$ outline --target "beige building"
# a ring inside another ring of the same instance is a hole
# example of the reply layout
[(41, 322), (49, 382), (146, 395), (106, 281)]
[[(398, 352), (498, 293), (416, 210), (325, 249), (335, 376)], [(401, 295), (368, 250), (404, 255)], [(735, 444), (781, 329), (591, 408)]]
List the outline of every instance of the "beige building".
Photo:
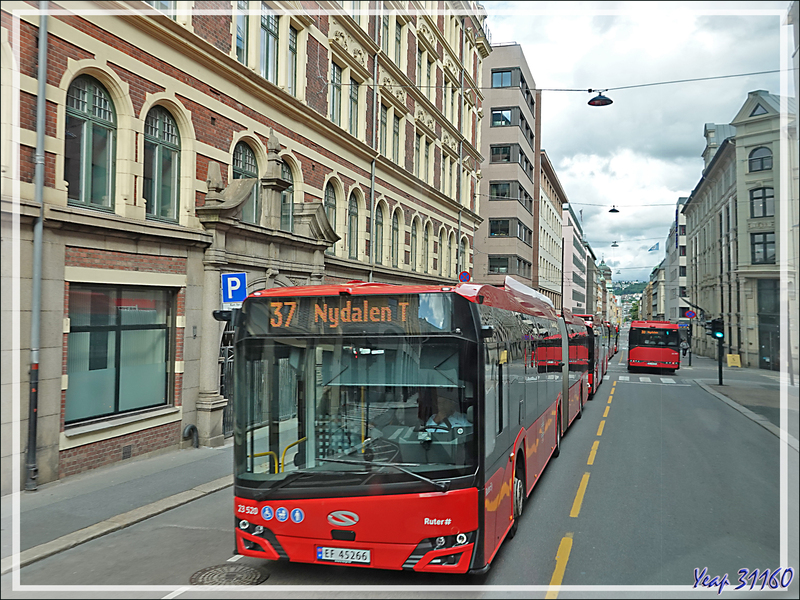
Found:
[[(221, 276), (245, 272), (248, 290), (351, 280), (429, 283), (455, 282), (459, 270), (471, 270), (475, 233), (480, 223), (477, 191), (482, 112), (482, 62), (490, 52), (483, 8), (475, 2), (376, 3), (372, 2), (201, 2), (119, 2), (105, 15), (108, 3), (51, 4), (46, 21), (30, 3), (9, 1), (2, 5), (2, 249), (2, 494), (129, 458), (193, 443), (220, 446), (228, 430), (220, 366), (228, 358), (227, 337), (211, 313), (222, 306)], [(38, 74), (37, 38), (47, 52), (46, 73)], [(10, 445), (15, 426), (21, 433), (20, 447)], [(38, 427), (29, 444), (29, 413)], [(22, 481), (12, 479), (12, 465), (21, 467)], [(19, 323), (19, 339), (14, 338), (9, 323)], [(21, 422), (12, 421), (13, 406), (20, 410)], [(35, 363), (38, 383), (28, 375)]]
[[(792, 319), (796, 319), (797, 307), (795, 272), (787, 268), (782, 272), (782, 265), (795, 264), (797, 258), (791, 244), (782, 245), (782, 237), (797, 228), (797, 214), (786, 210), (789, 191), (783, 189), (782, 171), (791, 172), (797, 151), (782, 153), (781, 132), (781, 98), (762, 90), (751, 92), (729, 126), (706, 124), (706, 166), (702, 177), (683, 209), (686, 216), (688, 255), (688, 284), (690, 301), (701, 308), (705, 319), (722, 318), (724, 322), (724, 353), (740, 355), (742, 365), (775, 370), (791, 356), (792, 369), (797, 373), (797, 340), (790, 339), (797, 333), (797, 327), (785, 329), (788, 336), (781, 340), (780, 325), (782, 297)], [(709, 356), (716, 356), (716, 342), (707, 336), (698, 321), (692, 336), (694, 351)], [(787, 104), (790, 129), (794, 127), (795, 99), (783, 99)]]

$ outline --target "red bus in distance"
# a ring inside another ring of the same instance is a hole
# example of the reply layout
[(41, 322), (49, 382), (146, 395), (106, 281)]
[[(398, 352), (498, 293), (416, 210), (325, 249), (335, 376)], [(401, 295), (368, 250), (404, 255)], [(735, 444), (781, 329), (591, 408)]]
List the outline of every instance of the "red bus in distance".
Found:
[(666, 369), (675, 372), (680, 368), (680, 354), (679, 350), (680, 338), (678, 324), (662, 321), (632, 321), (629, 333), (628, 366), (629, 371), (639, 368), (647, 368)]

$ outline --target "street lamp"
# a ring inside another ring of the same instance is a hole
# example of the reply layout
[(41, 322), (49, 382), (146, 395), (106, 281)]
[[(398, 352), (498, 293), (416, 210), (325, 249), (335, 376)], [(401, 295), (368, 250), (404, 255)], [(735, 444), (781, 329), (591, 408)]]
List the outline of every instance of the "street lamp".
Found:
[(612, 205), (612, 208), (607, 212), (612, 213), (618, 213), (619, 211), (620, 210), (616, 209), (615, 205)]
[(619, 247), (619, 246), (616, 241), (613, 241), (613, 243), (611, 245), (612, 249), (613, 248)]
[(588, 102), (588, 105), (593, 106), (606, 106), (611, 104), (614, 102), (610, 99), (601, 93), (607, 90), (595, 90), (589, 89), (588, 92), (591, 93), (598, 92), (598, 94)]

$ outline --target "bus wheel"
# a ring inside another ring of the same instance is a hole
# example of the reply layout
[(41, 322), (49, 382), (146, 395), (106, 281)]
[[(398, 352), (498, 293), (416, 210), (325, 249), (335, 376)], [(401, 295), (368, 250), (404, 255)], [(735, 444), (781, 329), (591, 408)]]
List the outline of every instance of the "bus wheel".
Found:
[(519, 518), (521, 517), (523, 510), (525, 499), (525, 485), (523, 476), (522, 465), (518, 462), (515, 468), (513, 495), (513, 523), (508, 534), (509, 539), (513, 539), (517, 531)]

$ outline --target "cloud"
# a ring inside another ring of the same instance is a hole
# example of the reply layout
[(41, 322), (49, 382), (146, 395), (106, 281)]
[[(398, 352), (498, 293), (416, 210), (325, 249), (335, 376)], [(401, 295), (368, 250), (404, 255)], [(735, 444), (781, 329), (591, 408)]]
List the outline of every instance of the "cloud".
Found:
[[(753, 4), (746, 2), (632, 2), (485, 2), (493, 43), (520, 42), (537, 87), (542, 89), (542, 144), (575, 211), (583, 209), (583, 230), (598, 257), (605, 256), (619, 270), (645, 278), (664, 256), (664, 242), (674, 221), (677, 199), (690, 194), (702, 175), (705, 123), (730, 123), (752, 90), (779, 91), (779, 73), (734, 77), (726, 76), (780, 69), (780, 22), (789, 4), (782, 1)], [(589, 89), (605, 91), (614, 103), (606, 107), (588, 107)], [(659, 252), (647, 252), (658, 240), (661, 244)], [(619, 214), (607, 213), (612, 204), (621, 209)], [(610, 248), (615, 239), (619, 248)], [(765, 14), (768, 9), (780, 14)]]

